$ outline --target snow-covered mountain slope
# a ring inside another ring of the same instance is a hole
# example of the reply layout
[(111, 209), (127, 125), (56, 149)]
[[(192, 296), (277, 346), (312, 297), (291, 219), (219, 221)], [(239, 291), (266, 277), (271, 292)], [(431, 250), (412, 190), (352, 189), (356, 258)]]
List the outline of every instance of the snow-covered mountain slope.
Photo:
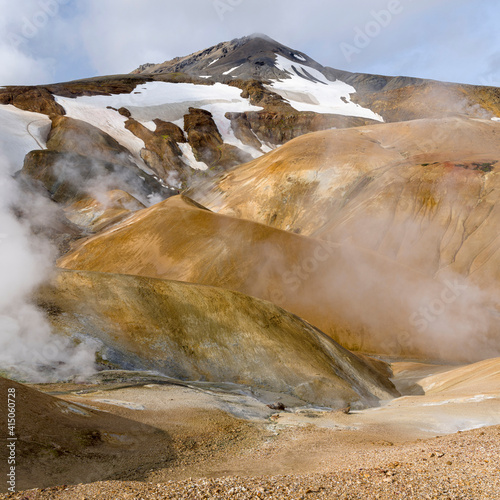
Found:
[(283, 72), (273, 64), (277, 54), (288, 58), (292, 61), (312, 66), (320, 70), (322, 66), (305, 54), (285, 46), (265, 35), (259, 34), (248, 36), (224, 42), (184, 57), (177, 57), (169, 61), (157, 64), (145, 64), (133, 71), (133, 74), (161, 74), (182, 72), (191, 75), (202, 75), (215, 81), (230, 80), (234, 78), (247, 79), (256, 79), (261, 81), (283, 77)]
[[(56, 96), (56, 102), (64, 107), (67, 116), (86, 121), (106, 132), (133, 153), (136, 158), (141, 158), (141, 150), (146, 147), (143, 141), (125, 128), (126, 117), (118, 113), (118, 109), (125, 108), (130, 112), (131, 117), (154, 132), (156, 130), (155, 119), (173, 123), (183, 128), (185, 115), (189, 113), (189, 108), (200, 108), (210, 112), (225, 143), (233, 145), (247, 152), (254, 158), (261, 156), (263, 152), (244, 144), (236, 138), (232, 130), (230, 121), (224, 116), (227, 112), (231, 113), (253, 111), (259, 111), (264, 108), (251, 105), (249, 100), (241, 97), (241, 90), (219, 83), (212, 85), (198, 85), (186, 83), (148, 82), (135, 88), (132, 93), (103, 96), (82, 96), (75, 99)], [(191, 148), (184, 146), (186, 153), (183, 157), (192, 168), (200, 169), (199, 162), (195, 159)]]
[(311, 67), (292, 62), (281, 55), (276, 55), (276, 67), (288, 74), (286, 79), (273, 81), (267, 88), (279, 94), (298, 111), (313, 111), (319, 113), (327, 113), (363, 117), (383, 122), (383, 118), (372, 111), (352, 102), (349, 95), (356, 92), (353, 87), (339, 80), (333, 82), (329, 80), (319, 71)]
[[(269, 57), (269, 65), (275, 69), (274, 79), (266, 85), (256, 82), (244, 82), (240, 79), (221, 82), (193, 83), (161, 81), (142, 82), (124, 92), (106, 95), (95, 95), (65, 96), (66, 88), (61, 93), (55, 92), (55, 103), (63, 109), (67, 116), (87, 122), (108, 134), (130, 151), (139, 167), (148, 172), (154, 171), (162, 180), (176, 189), (184, 186), (194, 171), (206, 171), (216, 166), (224, 169), (259, 157), (292, 138), (310, 131), (361, 125), (383, 121), (382, 117), (352, 102), (350, 95), (356, 89), (338, 80), (330, 81), (316, 68), (320, 66), (305, 55), (291, 52), (292, 62), (275, 50)], [(158, 144), (163, 139), (169, 140), (169, 135), (159, 131), (158, 122), (178, 128), (177, 138), (169, 143), (169, 158), (164, 159), (165, 147)], [(242, 62), (222, 71), (222, 76), (236, 77), (248, 62)], [(191, 115), (197, 110), (210, 113), (209, 123), (204, 123)], [(217, 68), (222, 58), (208, 59), (204, 68)], [(239, 46), (241, 50), (247, 50), (254, 40), (246, 41)], [(187, 173), (181, 171), (184, 165), (188, 168)], [(193, 135), (193, 127), (198, 130)]]
[(151, 63), (144, 64), (131, 73), (137, 75), (162, 75), (174, 73), (181, 73), (214, 81), (228, 82), (234, 79), (248, 80), (253, 79), (264, 82), (286, 78), (287, 74), (285, 70), (276, 65), (276, 57), (284, 58), (291, 64), (302, 65), (319, 72), (330, 81), (339, 80), (350, 85), (356, 89), (370, 92), (384, 89), (388, 90), (421, 83), (425, 81), (417, 78), (397, 77), (352, 73), (323, 66), (303, 52), (290, 48), (263, 34), (257, 33), (252, 35), (227, 41), (183, 57), (177, 57), (169, 61), (157, 64)]
[[(296, 137), (314, 131), (372, 125), (386, 121), (393, 111), (387, 100), (377, 100), (378, 95), (357, 94), (357, 88), (383, 89), (389, 94), (406, 85), (405, 92), (397, 94), (410, 96), (397, 115), (405, 116), (407, 106), (411, 111), (436, 107), (422, 106), (412, 98), (413, 92), (408, 84), (420, 84), (414, 79), (354, 75), (323, 66), (304, 53), (287, 47), (264, 35), (253, 35), (222, 43), (194, 54), (157, 65), (144, 65), (132, 74), (90, 79), (41, 87), (16, 87), (0, 89), (0, 103), (12, 103), (23, 110), (42, 111), (47, 114), (64, 114), (92, 125), (115, 140), (129, 152), (137, 166), (146, 173), (156, 176), (159, 182), (175, 190), (188, 186), (193, 178), (225, 170), (257, 158)], [(24, 153), (39, 146), (26, 128), (27, 138), (8, 141), (4, 151), (17, 151), (16, 164), (20, 170)], [(19, 120), (14, 127), (7, 126), (6, 138), (18, 129), (17, 137), (22, 137), (28, 115), (17, 115)], [(2, 108), (6, 125), (15, 118), (12, 108)], [(42, 117), (40, 123), (48, 127), (48, 119), (37, 115)], [(16, 145), (18, 140), (27, 142), (22, 148)], [(474, 102), (468, 109), (476, 109)]]
[(264, 35), (256, 34), (251, 36), (225, 42), (200, 52), (157, 65), (146, 65), (134, 71), (135, 74), (159, 74), (181, 71), (213, 81), (221, 81), (227, 83), (232, 79), (254, 79), (267, 83), (268, 89), (282, 96), (295, 110), (363, 117), (380, 121), (384, 121), (380, 116), (351, 102), (350, 95), (356, 92), (355, 88), (336, 77), (329, 76), (325, 68), (305, 54), (289, 48)]
[[(291, 75), (304, 77), (292, 83), (303, 85), (303, 80), (318, 83), (325, 80), (329, 83), (350, 85), (348, 101), (352, 100), (388, 121), (429, 118), (441, 118), (445, 115), (456, 114), (474, 115), (482, 118), (494, 116), (500, 116), (497, 88), (445, 83), (404, 76), (387, 76), (349, 72), (322, 65), (304, 53), (286, 46), (261, 33), (253, 35), (224, 42), (184, 57), (178, 57), (164, 63), (143, 65), (135, 70), (132, 74), (154, 77), (180, 73), (211, 81), (230, 83), (240, 80), (254, 80), (271, 85), (275, 91), (280, 89), (276, 82), (289, 80)], [(314, 95), (313, 103), (320, 99), (318, 95), (323, 93), (318, 84), (310, 94)], [(347, 114), (345, 109), (338, 110), (334, 107), (327, 112)], [(287, 67), (294, 66), (298, 71), (289, 71)], [(294, 88), (284, 88), (288, 92), (298, 90)], [(301, 105), (305, 105), (302, 98), (297, 100)], [(355, 113), (354, 116), (371, 116)], [(318, 107), (310, 110), (321, 112)]]
[[(350, 95), (355, 93), (355, 88), (339, 80), (330, 80), (320, 71), (321, 66), (305, 55), (285, 48), (270, 39), (258, 37), (250, 38), (246, 37), (237, 43), (229, 42), (221, 46), (221, 58), (206, 54), (192, 71), (198, 76), (212, 80), (214, 84), (176, 83), (156, 81), (138, 85), (132, 92), (105, 96), (83, 96), (75, 98), (56, 96), (56, 102), (63, 107), (68, 116), (86, 121), (105, 131), (130, 150), (136, 159), (141, 159), (141, 152), (147, 145), (124, 127), (129, 115), (123, 117), (116, 111), (125, 107), (132, 118), (153, 132), (156, 130), (155, 119), (173, 123), (181, 128), (185, 127), (183, 116), (189, 113), (189, 108), (197, 108), (210, 112), (224, 143), (238, 148), (254, 159), (273, 148), (273, 143), (260, 137), (245, 141), (236, 123), (229, 119), (265, 111), (265, 107), (253, 105), (253, 96), (243, 92), (228, 79), (240, 79), (248, 74), (248, 64), (255, 64), (263, 71), (264, 66), (271, 71), (266, 74), (270, 77), (263, 88), (268, 90), (278, 103), (290, 113), (312, 112), (322, 114), (361, 118), (382, 122), (383, 118), (370, 110), (352, 102)], [(205, 169), (209, 167), (196, 155), (191, 146), (183, 144), (180, 148), (183, 162), (194, 169)], [(248, 54), (252, 47), (259, 50), (253, 56)], [(338, 128), (334, 123), (319, 128)], [(159, 72), (180, 68), (162, 67)], [(252, 61), (259, 54), (264, 60)], [(250, 137), (256, 132), (250, 127)], [(232, 54), (228, 49), (227, 44), (232, 46)], [(152, 68), (146, 68), (146, 73), (150, 73)], [(224, 83), (216, 81), (221, 76)], [(240, 58), (235, 62), (235, 54)], [(190, 69), (181, 64), (182, 69)], [(260, 75), (253, 73), (253, 77)]]
[(51, 122), (46, 115), (21, 110), (11, 105), (6, 106), (0, 106), (0, 157), (7, 161), (12, 173), (21, 168), (26, 154), (30, 151), (36, 149), (44, 149), (47, 136), (50, 130)]

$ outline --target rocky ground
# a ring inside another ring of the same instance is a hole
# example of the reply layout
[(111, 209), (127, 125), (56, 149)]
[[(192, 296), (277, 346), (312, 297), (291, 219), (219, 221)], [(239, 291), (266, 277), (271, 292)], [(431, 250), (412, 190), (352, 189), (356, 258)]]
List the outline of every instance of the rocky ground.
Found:
[[(396, 385), (407, 395), (375, 408), (347, 412), (302, 406), (289, 407), (284, 411), (271, 410), (263, 401), (274, 396), (268, 393), (252, 394), (208, 384), (180, 385), (145, 379), (145, 375), (126, 376), (121, 372), (93, 384), (56, 384), (36, 387), (65, 400), (73, 408), (77, 406), (94, 413), (98, 410), (109, 416), (98, 425), (104, 426), (113, 418), (122, 425), (124, 437), (131, 422), (168, 437), (168, 446), (155, 438), (143, 440), (144, 450), (138, 452), (134, 447), (96, 448), (92, 463), (77, 450), (42, 463), (19, 464), (19, 478), (25, 486), (23, 492), (0, 495), (0, 499), (161, 499), (176, 498), (199, 499), (224, 498), (314, 499), (318, 498), (371, 499), (407, 498), (422, 499), (500, 499), (500, 401), (498, 387), (498, 360), (489, 360), (475, 365), (452, 367), (403, 362), (392, 364)], [(283, 398), (288, 407), (294, 401)], [(39, 478), (35, 483), (30, 476)]]
[[(330, 460), (325, 456), (322, 472), (310, 474), (269, 475), (253, 477), (234, 476), (161, 482), (127, 482), (115, 481), (73, 486), (62, 486), (1, 496), (0, 498), (25, 500), (50, 499), (172, 499), (176, 498), (197, 499), (225, 498), (246, 499), (268, 498), (273, 499), (337, 498), (346, 499), (384, 499), (403, 498), (426, 499), (500, 499), (500, 462), (498, 456), (500, 440), (500, 426), (493, 426), (443, 437), (384, 447), (377, 445), (356, 449), (345, 446), (342, 460)], [(273, 449), (257, 449), (251, 452), (258, 456), (273, 453)]]

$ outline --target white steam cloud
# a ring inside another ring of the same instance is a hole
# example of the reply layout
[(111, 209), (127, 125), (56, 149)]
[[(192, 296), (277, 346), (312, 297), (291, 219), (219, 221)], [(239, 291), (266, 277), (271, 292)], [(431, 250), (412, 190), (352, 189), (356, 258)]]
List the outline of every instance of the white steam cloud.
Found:
[[(43, 312), (30, 302), (31, 293), (49, 276), (55, 253), (50, 244), (40, 237), (33, 236), (27, 223), (18, 219), (12, 210), (13, 204), (20, 203), (20, 192), (15, 181), (11, 176), (13, 167), (5, 158), (0, 158), (0, 369), (5, 376), (36, 382), (64, 379), (78, 375), (88, 375), (94, 371), (95, 350), (91, 346), (84, 343), (76, 345), (70, 339), (54, 336)], [(38, 203), (37, 208), (43, 208), (44, 204)]]

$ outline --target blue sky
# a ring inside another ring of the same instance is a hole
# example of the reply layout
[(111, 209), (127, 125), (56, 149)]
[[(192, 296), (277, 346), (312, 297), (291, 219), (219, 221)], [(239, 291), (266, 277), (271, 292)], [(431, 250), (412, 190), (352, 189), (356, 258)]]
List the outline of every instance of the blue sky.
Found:
[(106, 74), (127, 73), (144, 62), (159, 62), (196, 51), (217, 43), (257, 32), (265, 33), (286, 45), (307, 53), (323, 65), (351, 71), (395, 75), (406, 75), (458, 82), (500, 86), (500, 33), (497, 26), (500, 16), (500, 2), (495, 0), (315, 0), (141, 0), (1, 0), (2, 16), (0, 23), (0, 85), (48, 83)]

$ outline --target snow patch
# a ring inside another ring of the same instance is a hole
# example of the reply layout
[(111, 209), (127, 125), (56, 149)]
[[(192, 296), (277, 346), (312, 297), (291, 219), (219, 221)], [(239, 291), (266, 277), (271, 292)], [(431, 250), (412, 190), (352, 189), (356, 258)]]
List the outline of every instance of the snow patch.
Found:
[(294, 52), (293, 57), (304, 62), (306, 62), (306, 59), (302, 56), (298, 54), (295, 54)]
[(218, 61), (220, 58), (217, 58), (215, 59), (208, 64), (208, 66), (210, 66)]
[[(0, 155), (6, 157), (10, 165), (18, 171), (23, 167), (24, 158), (28, 152), (46, 148), (46, 140), (50, 131), (51, 125), (51, 120), (45, 115), (21, 110), (11, 105), (0, 105)], [(10, 172), (11, 175), (16, 172)]]
[[(183, 116), (187, 113), (189, 107), (201, 108), (205, 109), (209, 106), (231, 112), (259, 111), (264, 108), (251, 105), (247, 99), (242, 98), (240, 89), (219, 83), (210, 86), (187, 83), (150, 82), (137, 86), (133, 93), (105, 96), (82, 96), (75, 99), (69, 99), (57, 97), (57, 101), (63, 103), (71, 112), (75, 108), (85, 108), (86, 113), (80, 113), (91, 120), (90, 111), (106, 109), (106, 106), (111, 106), (116, 108), (125, 107), (131, 112), (133, 118), (143, 123), (158, 118), (165, 121), (182, 123)], [(125, 118), (109, 109), (108, 111), (114, 114), (110, 118), (122, 117), (119, 123), (124, 124)]]
[(212, 77), (209, 75), (200, 75), (200, 79), (201, 78), (207, 79)]
[(195, 157), (194, 153), (190, 144), (188, 143), (178, 143), (178, 145), (181, 150), (183, 154), (182, 159), (186, 165), (196, 170), (207, 170), (208, 166), (203, 162), (199, 162)]
[(243, 65), (238, 65), (240, 66), (237, 66), (223, 73), (223, 75), (228, 75)]
[(493, 117), (492, 120), (498, 122), (500, 122), (500, 117)]
[(175, 125), (177, 125), (183, 132), (185, 138), (187, 139), (187, 135), (184, 130), (184, 119), (183, 117), (179, 119), (171, 122), (172, 123)]
[(98, 128), (107, 133), (139, 159), (141, 149), (145, 147), (145, 143), (131, 132), (125, 128), (126, 118), (115, 111), (107, 108), (108, 105), (117, 109), (123, 106), (113, 106), (113, 96), (86, 96), (74, 98), (68, 98), (55, 96), (55, 101), (64, 108), (68, 117), (84, 121)]
[(149, 121), (145, 122), (142, 122), (142, 125), (146, 127), (148, 129), (153, 132), (155, 132), (157, 127), (156, 123), (153, 121)]
[[(56, 101), (64, 107), (68, 116), (88, 122), (109, 134), (130, 151), (139, 162), (143, 163), (140, 157), (140, 150), (145, 147), (144, 143), (123, 126), (127, 118), (106, 107), (110, 106), (116, 109), (126, 107), (134, 118), (149, 128), (150, 122), (157, 118), (178, 124), (183, 129), (183, 116), (188, 113), (189, 107), (202, 108), (212, 113), (215, 122), (225, 142), (235, 145), (243, 149), (248, 148), (235, 138), (230, 126), (230, 122), (225, 116), (226, 112), (236, 113), (250, 111), (259, 111), (264, 108), (251, 105), (247, 99), (242, 98), (240, 89), (219, 83), (210, 86), (187, 83), (150, 82), (137, 86), (132, 93), (106, 96), (83, 96), (73, 99), (56, 96)], [(206, 169), (206, 165), (196, 161), (194, 156), (187, 161), (193, 168)], [(251, 147), (249, 151), (253, 158), (262, 154)], [(144, 170), (146, 165), (138, 165)]]
[(383, 118), (379, 115), (370, 110), (352, 102), (349, 95), (356, 92), (353, 87), (339, 80), (333, 81), (328, 80), (322, 73), (308, 66), (293, 63), (283, 56), (277, 55), (275, 66), (280, 70), (289, 74), (290, 78), (283, 80), (277, 80), (266, 88), (280, 95), (289, 102), (292, 107), (299, 111), (313, 111), (317, 113), (339, 114), (345, 116), (353, 116), (367, 118), (383, 122)]

